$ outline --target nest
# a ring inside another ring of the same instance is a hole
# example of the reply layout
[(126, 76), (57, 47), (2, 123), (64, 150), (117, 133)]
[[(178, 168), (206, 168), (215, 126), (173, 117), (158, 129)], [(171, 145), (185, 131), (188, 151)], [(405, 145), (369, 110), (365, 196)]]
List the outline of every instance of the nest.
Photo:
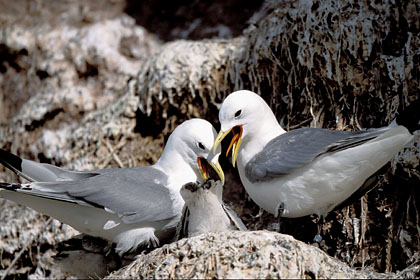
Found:
[(108, 276), (108, 279), (123, 278), (135, 278), (140, 277), (150, 279), (163, 278), (167, 279), (190, 278), (211, 279), (209, 278), (226, 279), (234, 278), (249, 279), (308, 278), (314, 279), (323, 278), (360, 278), (358, 279), (397, 277), (405, 276), (407, 271), (397, 274), (387, 275), (365, 271), (357, 271), (352, 269), (347, 265), (328, 256), (319, 249), (309, 246), (286, 235), (264, 231), (236, 232), (226, 231), (203, 234), (176, 242), (155, 250), (147, 255), (143, 254), (138, 256), (136, 260), (128, 266)]

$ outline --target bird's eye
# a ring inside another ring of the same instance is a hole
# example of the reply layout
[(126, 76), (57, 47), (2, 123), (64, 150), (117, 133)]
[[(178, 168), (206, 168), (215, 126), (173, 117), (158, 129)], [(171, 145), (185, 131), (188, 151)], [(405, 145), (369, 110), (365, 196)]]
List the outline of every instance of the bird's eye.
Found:
[(240, 110), (236, 111), (236, 112), (234, 116), (236, 118), (237, 118), (241, 115), (242, 111), (243, 110)]
[(200, 142), (198, 142), (197, 145), (201, 150), (205, 150), (205, 146)]

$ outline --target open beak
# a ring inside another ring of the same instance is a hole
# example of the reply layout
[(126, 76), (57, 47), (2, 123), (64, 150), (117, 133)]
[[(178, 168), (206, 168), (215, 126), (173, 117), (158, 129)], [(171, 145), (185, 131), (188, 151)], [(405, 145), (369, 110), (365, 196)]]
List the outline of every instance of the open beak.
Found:
[(223, 139), (232, 131), (233, 135), (233, 137), (226, 153), (227, 157), (229, 153), (232, 148), (232, 163), (235, 168), (235, 165), (239, 149), (240, 146), (242, 141), (242, 134), (243, 130), (242, 126), (238, 125), (226, 131), (227, 132), (220, 131), (215, 140), (213, 147), (213, 151), (216, 151), (216, 149)]
[(200, 173), (204, 181), (205, 180), (209, 178), (209, 173), (210, 167), (213, 168), (219, 177), (222, 183), (222, 185), (224, 185), (225, 179), (224, 173), (218, 161), (219, 155), (220, 154), (216, 154), (210, 161), (202, 157), (198, 157), (197, 160), (199, 167)]

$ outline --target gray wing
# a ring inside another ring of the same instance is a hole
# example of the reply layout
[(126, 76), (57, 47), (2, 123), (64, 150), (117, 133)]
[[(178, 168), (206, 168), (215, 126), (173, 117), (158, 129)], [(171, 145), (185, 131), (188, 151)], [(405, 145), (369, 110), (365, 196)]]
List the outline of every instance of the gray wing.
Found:
[(167, 176), (162, 172), (150, 166), (146, 167), (115, 169), (107, 169), (98, 175), (77, 181), (45, 182), (36, 182), (22, 185), (23, 187), (13, 189), (13, 185), (7, 189), (10, 189), (31, 195), (35, 195), (49, 199), (55, 199), (82, 205), (89, 205), (95, 207), (103, 208), (107, 211), (112, 211), (118, 214), (125, 223), (136, 223), (146, 221), (152, 222), (153, 221), (164, 220), (172, 218), (178, 214), (173, 212), (170, 206), (173, 204), (169, 191), (166, 187), (167, 181)]
[(177, 225), (176, 230), (175, 236), (174, 237), (174, 241), (177, 241), (183, 238), (189, 237), (188, 236), (188, 225), (190, 213), (189, 208), (185, 205), (184, 205), (181, 218)]
[(268, 143), (261, 152), (256, 155), (249, 161), (245, 167), (245, 174), (252, 183), (266, 181), (289, 174), (295, 170), (311, 162), (316, 158), (327, 153), (339, 151), (360, 145), (381, 135), (389, 129), (385, 126), (384, 128), (364, 130), (351, 132), (347, 131), (339, 131), (315, 128), (303, 128), (294, 130), (283, 134), (275, 138)]
[(235, 211), (232, 210), (227, 204), (223, 203), (222, 202), (222, 207), (225, 212), (228, 216), (231, 222), (238, 230), (245, 231), (248, 229), (246, 227)]
[(24, 178), (32, 182), (38, 181), (43, 182), (47, 182), (75, 180), (75, 181), (95, 176), (103, 172), (101, 171), (71, 171), (60, 168), (49, 164), (36, 162), (31, 160), (23, 159), (17, 156), (2, 149), (0, 149), (0, 163), (11, 170), (19, 176)]

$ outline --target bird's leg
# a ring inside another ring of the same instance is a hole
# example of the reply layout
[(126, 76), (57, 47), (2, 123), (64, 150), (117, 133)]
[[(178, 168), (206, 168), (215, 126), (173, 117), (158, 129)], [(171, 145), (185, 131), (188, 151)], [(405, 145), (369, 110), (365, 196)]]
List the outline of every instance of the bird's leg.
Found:
[(319, 216), (316, 222), (317, 224), (317, 233), (314, 237), (313, 241), (319, 243), (322, 241), (321, 230), (322, 225), (324, 222), (324, 218), (323, 216)]
[(277, 219), (278, 219), (274, 226), (273, 225), (274, 230), (280, 233), (280, 227), (281, 229), (280, 224), (281, 220), (284, 210), (284, 204), (285, 203), (281, 202), (278, 207), (277, 212)]

